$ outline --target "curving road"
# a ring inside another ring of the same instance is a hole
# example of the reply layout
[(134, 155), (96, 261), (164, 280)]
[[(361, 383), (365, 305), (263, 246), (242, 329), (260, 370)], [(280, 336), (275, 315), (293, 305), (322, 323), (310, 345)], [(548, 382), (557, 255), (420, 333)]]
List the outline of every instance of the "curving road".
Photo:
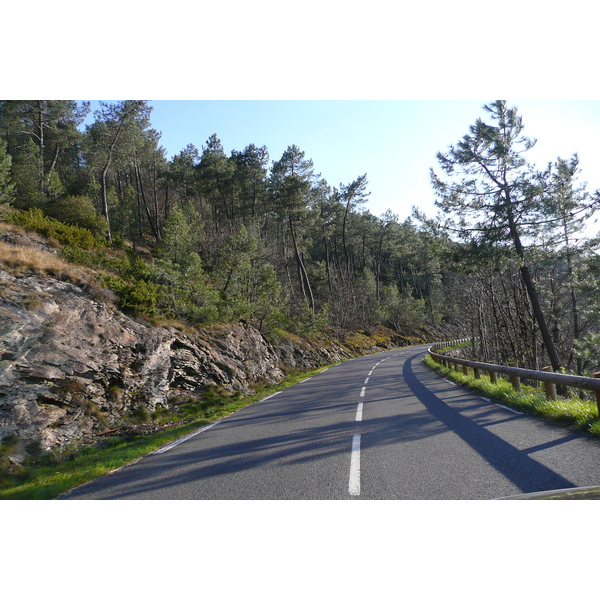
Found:
[(488, 499), (560, 488), (600, 485), (600, 442), (491, 403), (439, 377), (421, 364), (427, 345), (393, 350), (344, 362), (262, 401), (249, 406), (118, 471), (72, 490), (63, 499)]

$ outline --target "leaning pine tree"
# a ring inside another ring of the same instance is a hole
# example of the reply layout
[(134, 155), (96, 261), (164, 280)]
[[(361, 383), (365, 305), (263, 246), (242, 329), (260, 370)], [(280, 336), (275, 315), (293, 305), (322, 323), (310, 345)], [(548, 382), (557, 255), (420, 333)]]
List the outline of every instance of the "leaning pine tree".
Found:
[(528, 263), (523, 239), (535, 234), (535, 224), (540, 221), (539, 213), (547, 174), (537, 172), (523, 157), (523, 153), (533, 147), (535, 141), (522, 135), (523, 125), (515, 107), (508, 108), (505, 101), (498, 100), (483, 107), (491, 116), (491, 125), (479, 119), (470, 128), (470, 133), (445, 153), (438, 153), (437, 159), (448, 179), (443, 180), (431, 169), (431, 179), (438, 199), (435, 204), (443, 213), (444, 225), (473, 247), (488, 247), (510, 244), (519, 258), (521, 275), (552, 367), (557, 372), (561, 366), (554, 342), (542, 310), (537, 290)]

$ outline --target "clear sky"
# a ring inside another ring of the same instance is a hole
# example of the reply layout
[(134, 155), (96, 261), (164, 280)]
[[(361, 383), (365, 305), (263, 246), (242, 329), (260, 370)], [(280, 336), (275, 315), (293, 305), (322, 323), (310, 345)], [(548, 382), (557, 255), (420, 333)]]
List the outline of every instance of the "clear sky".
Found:
[[(199, 148), (216, 132), (228, 154), (249, 144), (267, 145), (271, 160), (278, 160), (288, 145), (297, 144), (331, 186), (348, 183), (366, 172), (371, 193), (367, 208), (377, 216), (389, 209), (405, 219), (414, 204), (433, 214), (429, 169), (436, 166), (435, 154), (459, 140), (481, 113), (483, 103), (504, 97), (520, 108), (528, 135), (540, 141), (530, 157), (541, 165), (560, 156), (580, 155), (583, 177), (592, 189), (600, 188), (600, 79), (597, 75), (597, 14), (592, 2), (573, 0), (567, 5), (506, 0), (500, 5), (467, 0), (393, 4), (378, 0), (366, 4), (326, 0), (307, 0), (301, 5), (265, 0), (191, 4), (180, 0), (141, 9), (138, 2), (107, 0), (100, 11), (96, 5), (76, 5), (78, 44), (69, 20), (53, 5), (40, 5), (31, 19), (26, 5), (8, 5), (7, 22), (28, 22), (28, 39), (45, 42), (38, 52), (34, 43), (23, 44), (20, 27), (6, 27), (4, 44), (14, 52), (4, 65), (0, 85), (0, 98), (147, 99), (155, 106), (152, 119), (170, 158), (191, 142)], [(54, 19), (51, 42), (46, 28)], [(58, 2), (75, 7), (73, 0)]]
[[(412, 204), (417, 206), (432, 217), (435, 213), (428, 169), (437, 168), (436, 153), (459, 141), (478, 117), (486, 115), (481, 106), (490, 100), (332, 100), (312, 101), (206, 100), (202, 101), (180, 100), (149, 101), (153, 108), (151, 125), (161, 133), (161, 142), (169, 159), (191, 143), (200, 150), (211, 134), (217, 133), (228, 156), (233, 149), (241, 151), (249, 144), (267, 147), (271, 161), (278, 160), (289, 145), (295, 144), (314, 162), (315, 170), (333, 186), (349, 183), (366, 172), (371, 194), (365, 207), (378, 217), (389, 208), (402, 219), (410, 215)], [(560, 156), (566, 159), (577, 151), (582, 169), (581, 181), (587, 181), (590, 192), (600, 187), (600, 101), (509, 100), (509, 104), (517, 106), (524, 122), (525, 134), (538, 140), (536, 147), (527, 154), (540, 167)]]

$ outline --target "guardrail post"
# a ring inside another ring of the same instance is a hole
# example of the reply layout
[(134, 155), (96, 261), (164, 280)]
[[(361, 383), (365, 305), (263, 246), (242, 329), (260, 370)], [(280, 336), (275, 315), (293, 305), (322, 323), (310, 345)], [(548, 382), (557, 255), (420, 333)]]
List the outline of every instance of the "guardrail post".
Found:
[[(556, 385), (551, 383), (544, 382), (545, 393), (548, 400), (557, 400)], [(552, 372), (552, 366), (546, 366), (541, 370), (547, 372)]]
[(513, 389), (520, 392), (522, 388), (521, 381), (521, 375), (527, 380), (529, 379), (543, 383), (547, 399), (556, 401), (559, 394), (563, 394), (562, 389), (568, 387), (572, 387), (595, 392), (598, 416), (600, 417), (600, 379), (600, 371), (593, 374), (594, 382), (588, 377), (575, 376), (566, 374), (554, 373), (551, 367), (544, 367), (541, 372), (532, 370), (491, 364), (459, 360), (442, 354), (434, 358), (445, 367), (451, 370), (460, 371), (460, 366), (467, 376), (471, 367), (475, 378), (480, 380), (482, 371), (488, 375), (491, 384), (497, 384), (499, 372), (510, 379)]
[(515, 375), (511, 375), (510, 377), (511, 383), (513, 387), (516, 391), (521, 391), (521, 384), (520, 379), (519, 377)]

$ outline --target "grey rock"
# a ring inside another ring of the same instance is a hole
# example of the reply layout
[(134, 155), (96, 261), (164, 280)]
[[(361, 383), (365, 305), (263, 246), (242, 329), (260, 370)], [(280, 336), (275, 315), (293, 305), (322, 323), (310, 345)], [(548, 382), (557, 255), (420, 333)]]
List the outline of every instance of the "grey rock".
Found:
[[(9, 461), (19, 464), (26, 456), (28, 447), (35, 446), (47, 452), (89, 434), (100, 433), (119, 423), (130, 410), (141, 408), (150, 413), (187, 397), (200, 397), (207, 386), (216, 385), (230, 393), (250, 394), (256, 383), (274, 384), (284, 379), (286, 369), (308, 370), (355, 355), (384, 349), (376, 346), (359, 350), (337, 341), (317, 342), (292, 336), (268, 338), (247, 322), (207, 327), (192, 336), (173, 328), (154, 327), (125, 315), (114, 307), (114, 294), (82, 282), (77, 284), (57, 278), (26, 273), (15, 274), (0, 264), (0, 444), (10, 441)], [(32, 247), (37, 251), (57, 253), (40, 238), (0, 231), (2, 242)]]
[(138, 408), (151, 412), (182, 397), (198, 395), (210, 385), (217, 385), (230, 393), (250, 394), (256, 382), (274, 384), (282, 380), (286, 368), (304, 370), (340, 360), (351, 355), (341, 344), (327, 349), (306, 341), (285, 339), (272, 344), (256, 329), (246, 322), (204, 328), (197, 336), (187, 335), (173, 328), (153, 327), (124, 315), (108, 303), (99, 300), (81, 286), (51, 278), (33, 275), (17, 276), (0, 269), (1, 290), (0, 299), (0, 442), (16, 434), (20, 442), (14, 446), (15, 460), (22, 459), (28, 444), (34, 442), (47, 451), (94, 432), (98, 433), (118, 422), (130, 410)]

